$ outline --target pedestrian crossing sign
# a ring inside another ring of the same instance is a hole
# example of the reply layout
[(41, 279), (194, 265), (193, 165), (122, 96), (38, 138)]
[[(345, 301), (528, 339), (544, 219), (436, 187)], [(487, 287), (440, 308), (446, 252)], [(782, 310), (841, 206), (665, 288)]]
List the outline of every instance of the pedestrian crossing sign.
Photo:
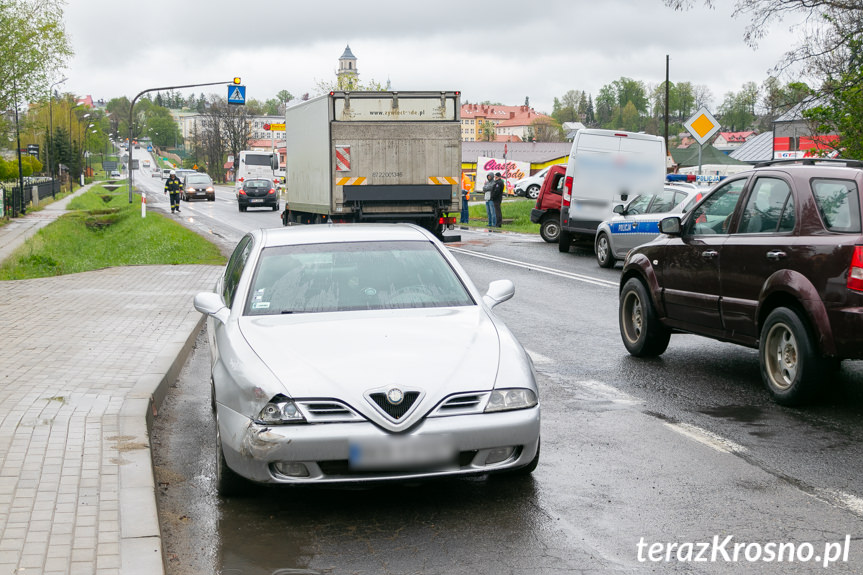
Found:
[(245, 97), (246, 86), (230, 85), (228, 87), (228, 96), (227, 100), (229, 104), (237, 104), (241, 105), (245, 104), (246, 95)]

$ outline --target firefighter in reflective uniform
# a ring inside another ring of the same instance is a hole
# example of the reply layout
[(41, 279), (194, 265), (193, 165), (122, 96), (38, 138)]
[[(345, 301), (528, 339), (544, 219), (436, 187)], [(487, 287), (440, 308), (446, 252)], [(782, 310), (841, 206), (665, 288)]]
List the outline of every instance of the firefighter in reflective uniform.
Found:
[(180, 212), (180, 196), (182, 185), (176, 175), (175, 171), (172, 170), (165, 184), (165, 194), (169, 194), (170, 198), (171, 210), (172, 213), (176, 212)]

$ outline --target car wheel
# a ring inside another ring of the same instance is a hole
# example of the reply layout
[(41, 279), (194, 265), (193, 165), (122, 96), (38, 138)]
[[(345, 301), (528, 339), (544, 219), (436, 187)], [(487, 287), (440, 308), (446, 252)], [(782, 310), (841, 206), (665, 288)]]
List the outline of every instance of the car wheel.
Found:
[(776, 402), (786, 406), (800, 405), (813, 397), (818, 389), (817, 384), (829, 364), (820, 357), (807, 327), (797, 312), (789, 308), (780, 307), (773, 310), (768, 316), (761, 330), (759, 356), (762, 379)]
[(272, 211), (278, 211), (279, 209), (279, 204), (275, 204), (272, 209), (274, 210)]
[(630, 278), (624, 285), (620, 295), (619, 312), (619, 329), (624, 345), (630, 354), (637, 357), (655, 357), (660, 355), (667, 349), (670, 338), (670, 330), (660, 323), (646, 287), (638, 278)]
[(504, 477), (525, 477), (530, 475), (537, 468), (540, 457), (540, 446), (538, 443), (537, 447), (537, 451), (534, 458), (526, 465), (521, 467), (500, 472), (498, 475)]
[(597, 261), (600, 267), (606, 268), (610, 268), (614, 266), (616, 261), (612, 253), (610, 242), (607, 234), (601, 233), (597, 239), (595, 247)]
[(557, 217), (548, 217), (543, 220), (540, 227), (540, 234), (543, 240), (549, 243), (554, 243), (558, 242), (560, 234), (560, 227), (559, 216)]
[(211, 406), (211, 410), (214, 414), (216, 411), (216, 407), (215, 392), (214, 381), (211, 375), (211, 398), (210, 396), (211, 402), (210, 400)]
[(229, 497), (242, 494), (246, 486), (246, 482), (244, 478), (235, 473), (226, 463), (218, 430), (218, 420), (217, 423), (217, 443), (216, 482), (216, 489), (219, 495)]
[(536, 200), (539, 194), (540, 187), (537, 185), (532, 185), (526, 189), (526, 194), (525, 192), (526, 197), (532, 200)]
[(567, 231), (561, 229), (559, 232), (558, 243), (558, 248), (561, 253), (568, 253), (570, 249), (572, 242), (573, 237), (571, 233)]

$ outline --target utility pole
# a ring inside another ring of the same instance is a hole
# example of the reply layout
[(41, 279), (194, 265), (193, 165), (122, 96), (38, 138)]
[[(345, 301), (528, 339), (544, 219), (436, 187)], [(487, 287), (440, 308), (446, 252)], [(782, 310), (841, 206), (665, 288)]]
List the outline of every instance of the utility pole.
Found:
[(664, 134), (666, 151), (668, 151), (669, 131), (669, 96), (670, 92), (669, 79), (669, 62), (670, 58), (668, 54), (666, 57), (666, 68), (665, 91), (665, 103), (664, 126)]

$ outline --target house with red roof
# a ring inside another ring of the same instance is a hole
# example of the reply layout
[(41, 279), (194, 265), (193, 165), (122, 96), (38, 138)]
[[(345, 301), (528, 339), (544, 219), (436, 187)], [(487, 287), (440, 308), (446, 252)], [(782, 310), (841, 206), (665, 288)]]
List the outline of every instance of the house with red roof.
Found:
[(463, 142), (490, 141), (484, 127), (490, 124), (494, 132), (492, 141), (503, 142), (520, 142), (529, 140), (532, 126), (538, 119), (552, 121), (550, 117), (537, 112), (529, 106), (511, 106), (476, 104), (462, 104), (461, 109), (461, 138)]
[(714, 141), (713, 146), (720, 150), (727, 152), (735, 149), (746, 143), (746, 141), (758, 133), (754, 131), (742, 131), (740, 132), (720, 132)]

